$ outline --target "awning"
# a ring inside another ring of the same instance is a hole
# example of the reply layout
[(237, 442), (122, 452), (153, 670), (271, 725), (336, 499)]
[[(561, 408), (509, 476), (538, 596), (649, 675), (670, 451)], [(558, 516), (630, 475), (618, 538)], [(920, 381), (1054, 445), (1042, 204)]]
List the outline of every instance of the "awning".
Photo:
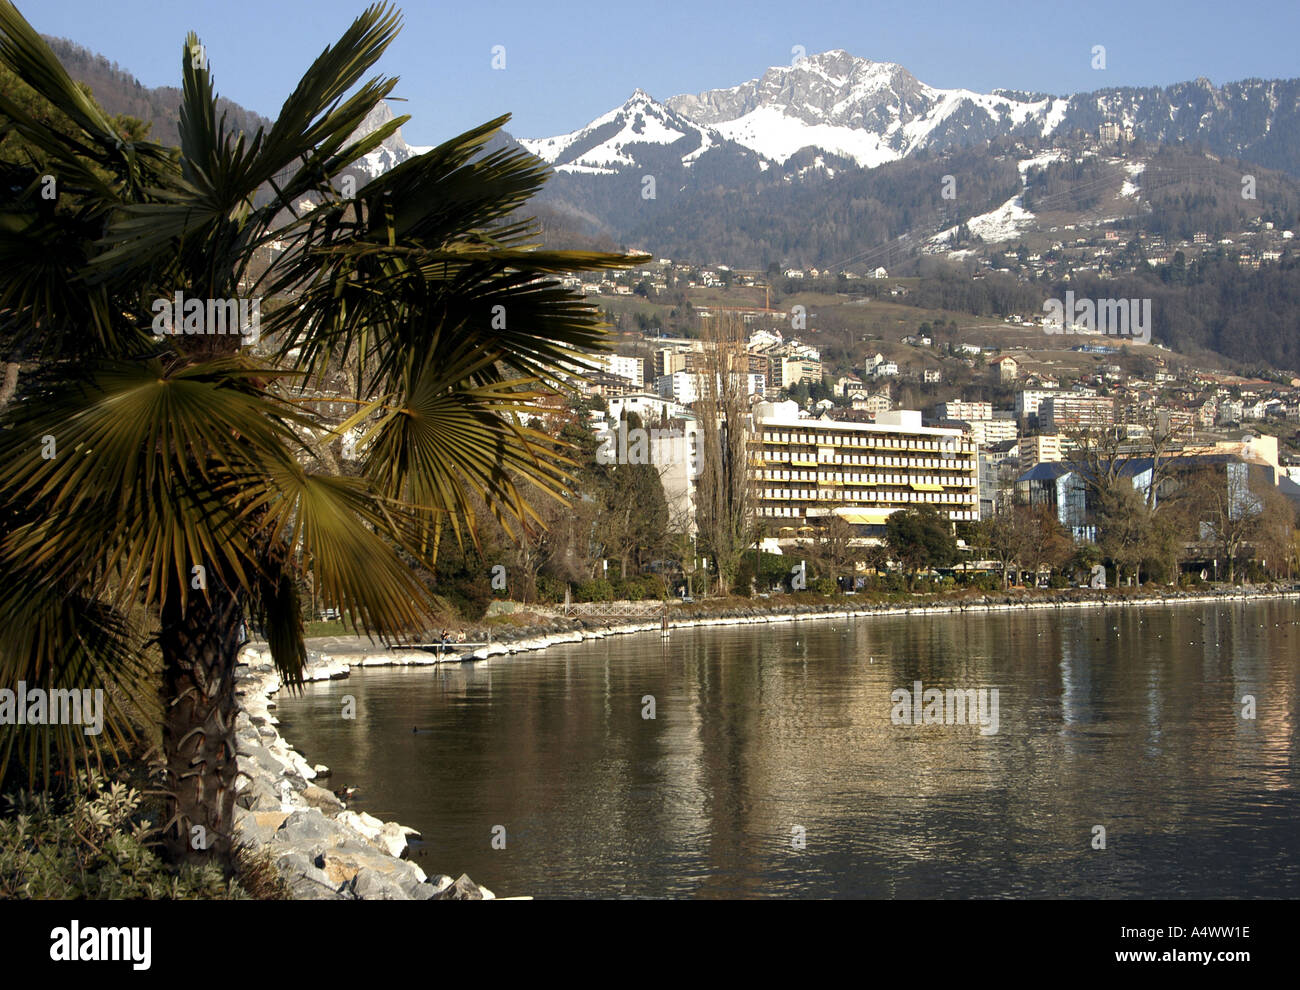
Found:
[(916, 491), (931, 491), (936, 492), (945, 490), (942, 485), (916, 482), (911, 482), (910, 487)]
[(858, 525), (883, 525), (892, 513), (892, 510), (864, 510), (839, 514), (847, 523)]

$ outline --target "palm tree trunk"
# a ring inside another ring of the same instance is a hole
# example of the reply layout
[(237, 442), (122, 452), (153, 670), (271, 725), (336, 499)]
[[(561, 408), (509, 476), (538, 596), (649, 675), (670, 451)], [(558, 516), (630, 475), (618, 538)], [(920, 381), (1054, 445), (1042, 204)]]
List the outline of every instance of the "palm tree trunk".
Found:
[(235, 733), (236, 706), (234, 681), (243, 615), (242, 596), (209, 577), (207, 596), (200, 591), (192, 592), (183, 610), (174, 595), (164, 611), (160, 641), (163, 658), (163, 698), (166, 708), (163, 729), (163, 747), (166, 770), (168, 824), (164, 836), (166, 852), (171, 862), (218, 863), (229, 871), (237, 768)]
[(11, 361), (4, 364), (3, 380), (0, 384), (0, 409), (10, 402), (17, 390), (19, 369), (20, 365), (15, 361)]

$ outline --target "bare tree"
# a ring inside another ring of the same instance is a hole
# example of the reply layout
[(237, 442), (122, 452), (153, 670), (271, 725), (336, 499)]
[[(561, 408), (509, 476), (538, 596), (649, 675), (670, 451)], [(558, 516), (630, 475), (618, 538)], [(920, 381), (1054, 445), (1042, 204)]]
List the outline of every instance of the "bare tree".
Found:
[(1045, 569), (1054, 571), (1064, 566), (1073, 553), (1072, 541), (1048, 505), (1035, 506), (1016, 506), (1011, 511), (1020, 551), (1020, 561), (1034, 576), (1036, 586), (1038, 573)]
[(1260, 508), (1253, 540), (1257, 556), (1267, 571), (1277, 578), (1284, 576), (1289, 580), (1293, 573), (1297, 544), (1297, 513), (1295, 504), (1274, 485), (1260, 484), (1259, 489)]
[(1021, 534), (1011, 510), (1007, 510), (993, 515), (979, 523), (979, 537), (984, 546), (999, 564), (1002, 574), (1004, 589), (1009, 583), (1009, 575), (1013, 565), (1018, 564), (1022, 549)]
[(840, 516), (831, 515), (816, 532), (811, 554), (820, 572), (837, 581), (841, 576), (852, 575), (855, 569), (857, 553), (850, 543), (853, 537), (853, 527)]
[(1247, 465), (1228, 463), (1221, 473), (1218, 469), (1201, 471), (1188, 482), (1188, 496), (1196, 507), (1196, 516), (1204, 535), (1227, 561), (1227, 582), (1234, 583), (1236, 575), (1236, 562), (1245, 546), (1257, 532), (1259, 525), (1260, 498), (1251, 490)]
[[(1070, 460), (1076, 467), (1095, 510), (1098, 547), (1116, 564), (1116, 584), (1120, 583), (1126, 569), (1140, 582), (1142, 562), (1154, 554), (1163, 554), (1166, 543), (1158, 514), (1164, 509), (1161, 495), (1170, 489), (1174, 458), (1170, 456), (1183, 428), (1175, 427), (1161, 430), (1153, 409), (1143, 423), (1145, 435), (1138, 444), (1128, 439), (1122, 427), (1067, 430), (1065, 436), (1073, 448)], [(1134, 485), (1139, 460), (1150, 458), (1147, 483), (1139, 489)]]
[(1116, 584), (1120, 585), (1127, 570), (1140, 584), (1140, 567), (1147, 554), (1152, 513), (1142, 493), (1130, 485), (1121, 483), (1103, 491), (1099, 496), (1096, 515), (1098, 536), (1097, 543), (1102, 552), (1114, 562), (1116, 569)]
[(703, 321), (704, 350), (700, 380), (700, 397), (695, 406), (700, 430), (699, 477), (697, 484), (697, 519), (701, 548), (715, 563), (722, 595), (731, 593), (750, 532), (751, 499), (747, 452), (746, 422), (748, 415), (745, 348), (742, 323), (731, 313)]

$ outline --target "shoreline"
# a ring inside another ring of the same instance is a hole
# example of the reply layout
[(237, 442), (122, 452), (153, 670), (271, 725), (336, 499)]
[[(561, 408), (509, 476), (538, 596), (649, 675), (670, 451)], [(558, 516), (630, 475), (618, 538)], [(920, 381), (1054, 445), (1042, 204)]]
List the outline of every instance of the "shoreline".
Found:
[[(1139, 607), (1220, 602), (1250, 602), (1267, 599), (1300, 598), (1300, 590), (1274, 589), (1247, 594), (1178, 592), (1141, 596), (1080, 596), (1072, 593), (1083, 589), (1067, 589), (1046, 598), (1017, 600), (1005, 592), (952, 602), (939, 599), (916, 605), (881, 604), (853, 608), (839, 603), (799, 604), (781, 607), (734, 606), (716, 614), (670, 615), (669, 630), (702, 627), (759, 624), (835, 618), (966, 613), (1040, 609)], [(311, 680), (346, 677), (351, 666), (419, 666), (480, 661), (508, 654), (531, 652), (559, 644), (583, 642), (608, 636), (662, 631), (661, 620), (599, 623), (592, 620), (576, 618), (517, 628), (516, 634), (470, 650), (449, 650), (440, 656), (416, 647), (387, 647), (356, 638), (357, 650), (337, 649), (319, 652), (320, 664), (330, 671), (323, 677), (319, 669)], [(337, 642), (346, 637), (321, 637)]]
[[(242, 650), (236, 676), (238, 710), (236, 721), (239, 765), (234, 832), (236, 844), (267, 854), (296, 899), (495, 899), (494, 893), (462, 875), (456, 880), (441, 874), (430, 877), (407, 857), (409, 838), (420, 838), (416, 830), (349, 810), (332, 792), (312, 782), (330, 775), (327, 767), (312, 765), (280, 735), (272, 709), (283, 682), (273, 669), (266, 644), (249, 644)], [(1300, 591), (1272, 589), (1248, 594), (1176, 592), (1152, 596), (1078, 595), (1079, 589), (1068, 589), (1040, 600), (1013, 601), (1010, 594), (992, 594), (957, 602), (938, 600), (911, 606), (890, 604), (845, 609), (840, 603), (800, 604), (781, 608), (733, 607), (715, 615), (687, 614), (670, 620), (669, 630), (882, 616), (1003, 612), (1022, 609), (1107, 608), (1300, 599)], [(353, 667), (416, 666), (474, 662), (608, 637), (662, 631), (661, 620), (597, 625), (588, 620), (569, 619), (547, 624), (517, 627), (518, 635), (470, 650), (440, 656), (410, 647), (390, 648), (356, 639), (359, 650), (309, 651), (303, 683), (348, 678)]]
[[(295, 900), (491, 900), (495, 895), (463, 874), (457, 879), (441, 874), (430, 876), (407, 856), (410, 840), (421, 837), (415, 829), (353, 811), (332, 792), (314, 782), (330, 776), (329, 767), (311, 764), (287, 743), (276, 728), (274, 695), (284, 686), (265, 647), (244, 646), (236, 672), (236, 746), (237, 752), (236, 805), (232, 825), (232, 845), (257, 855), (266, 855)], [(338, 676), (338, 666), (325, 657), (313, 664), (310, 653), (304, 680), (320, 680)]]

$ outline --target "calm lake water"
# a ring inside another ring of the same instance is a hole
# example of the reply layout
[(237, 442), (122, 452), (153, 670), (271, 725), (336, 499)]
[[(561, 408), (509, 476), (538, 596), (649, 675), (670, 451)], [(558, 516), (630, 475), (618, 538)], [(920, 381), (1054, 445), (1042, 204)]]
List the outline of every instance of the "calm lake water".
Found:
[[(784, 624), (624, 636), (467, 665), (373, 669), (278, 696), (281, 731), (308, 759), (334, 768), (328, 786), (358, 786), (354, 808), (422, 831), (415, 859), (429, 873), (466, 873), (498, 893), (558, 897), (878, 897), (1294, 897), (1300, 894), (1300, 799), (1296, 770), (1300, 605), (1291, 600), (1113, 610), (1064, 610), (829, 620)], [(998, 690), (998, 732), (981, 735), (979, 724), (895, 725), (891, 691), (924, 687)], [(340, 718), (344, 694), (356, 698), (356, 720)], [(1255, 697), (1256, 719), (1243, 718), (1244, 695)], [(505, 826), (505, 850), (491, 845), (497, 825)], [(647, 694), (654, 697), (655, 719), (642, 718)], [(1105, 828), (1105, 849), (1094, 848), (1095, 825)]]

